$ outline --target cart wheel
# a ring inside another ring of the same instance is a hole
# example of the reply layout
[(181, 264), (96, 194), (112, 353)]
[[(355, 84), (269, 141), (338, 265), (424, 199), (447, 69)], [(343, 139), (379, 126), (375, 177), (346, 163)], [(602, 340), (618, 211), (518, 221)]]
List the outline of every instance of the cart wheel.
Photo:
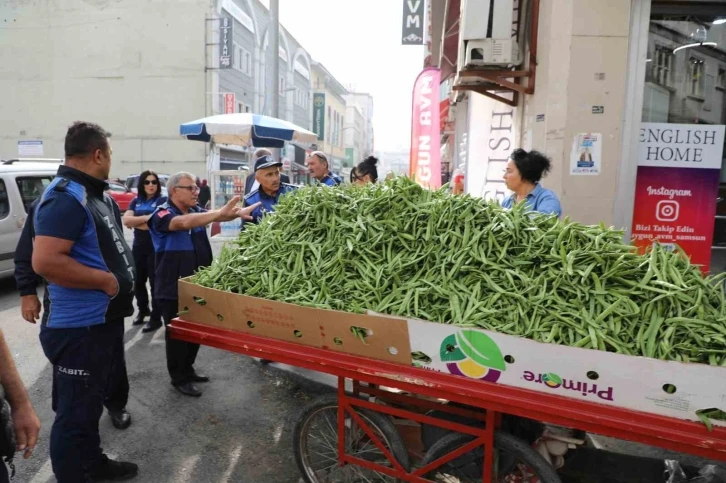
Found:
[[(331, 394), (320, 397), (304, 408), (295, 425), (293, 433), (293, 447), (298, 468), (306, 483), (364, 483), (373, 481), (388, 483), (395, 483), (401, 480), (372, 470), (353, 465), (338, 466), (338, 427), (337, 423), (338, 409), (337, 395)], [(357, 409), (358, 415), (369, 425), (376, 435), (407, 472), (410, 468), (408, 453), (401, 437), (388, 417), (371, 411)], [(348, 414), (346, 420), (346, 454), (385, 466), (392, 466), (385, 456)]]
[[(561, 483), (560, 479), (552, 466), (525, 442), (505, 432), (497, 431), (494, 436), (495, 453), (494, 457), (495, 465), (493, 482), (500, 483)], [(433, 471), (426, 476), (430, 480), (441, 483), (478, 483), (482, 481), (484, 452), (482, 446), (473, 450)], [(474, 436), (458, 433), (453, 433), (444, 437), (434, 444), (426, 454), (420, 465), (424, 466), (452, 452), (476, 438)]]

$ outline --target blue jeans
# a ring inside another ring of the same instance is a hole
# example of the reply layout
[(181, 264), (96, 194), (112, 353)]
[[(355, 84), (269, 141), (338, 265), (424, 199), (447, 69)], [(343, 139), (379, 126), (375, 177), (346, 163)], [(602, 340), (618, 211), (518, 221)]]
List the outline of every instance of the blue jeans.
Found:
[(123, 318), (92, 327), (64, 329), (41, 327), (40, 340), (46, 356), (54, 367), (52, 406), (56, 415), (51, 431), (50, 448), (52, 467), (58, 483), (93, 483), (90, 474), (103, 453), (100, 445), (99, 424), (104, 405), (110, 397), (124, 405), (113, 409), (123, 409), (129, 391), (124, 358), (124, 329)]

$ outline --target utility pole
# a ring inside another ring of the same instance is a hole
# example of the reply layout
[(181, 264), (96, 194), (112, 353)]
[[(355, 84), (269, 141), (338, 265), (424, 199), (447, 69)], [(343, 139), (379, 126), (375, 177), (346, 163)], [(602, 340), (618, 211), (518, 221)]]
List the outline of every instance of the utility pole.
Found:
[(271, 26), (270, 33), (271, 37), (270, 42), (270, 46), (272, 61), (271, 65), (272, 69), (272, 85), (268, 86), (272, 95), (271, 104), (271, 113), (272, 117), (279, 118), (280, 77), (279, 72), (279, 38), (280, 34), (279, 11), (279, 0), (270, 0)]

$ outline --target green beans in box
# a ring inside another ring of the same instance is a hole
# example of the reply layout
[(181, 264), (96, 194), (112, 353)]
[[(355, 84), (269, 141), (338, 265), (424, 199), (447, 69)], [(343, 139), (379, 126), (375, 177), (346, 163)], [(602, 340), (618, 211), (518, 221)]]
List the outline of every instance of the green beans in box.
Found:
[(661, 359), (726, 366), (726, 315), (722, 277), (705, 277), (680, 251), (670, 252), (658, 244), (646, 255), (637, 254), (633, 247), (622, 242), (623, 233), (603, 226), (588, 226), (523, 210), (521, 205), (509, 211), (477, 198), (423, 189), (410, 180), (402, 177), (374, 185), (332, 188), (312, 186), (284, 196), (273, 215), (265, 217), (258, 226), (248, 225), (235, 244), (227, 247), (213, 265), (195, 275), (194, 282), (207, 287), (306, 306), (362, 313), (367, 310), (436, 322), (472, 326), (538, 341)]

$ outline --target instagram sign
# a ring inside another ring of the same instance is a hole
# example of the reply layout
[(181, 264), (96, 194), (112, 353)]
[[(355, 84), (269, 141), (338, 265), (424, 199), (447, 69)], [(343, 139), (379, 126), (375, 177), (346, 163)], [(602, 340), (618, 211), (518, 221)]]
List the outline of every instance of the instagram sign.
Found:
[(724, 139), (724, 126), (657, 123), (642, 123), (641, 128), (632, 232), (634, 242), (643, 252), (656, 240), (669, 247), (680, 246), (690, 258), (692, 263), (699, 265), (704, 272), (709, 271), (715, 214)]

